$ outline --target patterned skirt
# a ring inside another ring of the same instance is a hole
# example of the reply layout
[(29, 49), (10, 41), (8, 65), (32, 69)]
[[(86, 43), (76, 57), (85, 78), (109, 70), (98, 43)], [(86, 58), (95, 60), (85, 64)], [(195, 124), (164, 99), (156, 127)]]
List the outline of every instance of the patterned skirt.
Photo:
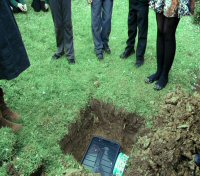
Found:
[(195, 4), (195, 0), (150, 0), (150, 8), (154, 9), (156, 13), (162, 13), (167, 17), (179, 17), (191, 15), (194, 13)]

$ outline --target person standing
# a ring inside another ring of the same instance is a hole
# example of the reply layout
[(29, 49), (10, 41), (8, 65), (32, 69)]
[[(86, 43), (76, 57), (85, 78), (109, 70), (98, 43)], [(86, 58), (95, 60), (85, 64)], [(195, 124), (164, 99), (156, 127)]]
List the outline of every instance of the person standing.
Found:
[[(30, 66), (30, 64), (20, 33), (16, 22), (10, 7), (9, 2), (8, 0), (1, 0), (0, 3), (0, 80), (11, 80), (17, 77)], [(15, 132), (19, 131), (22, 127), (21, 125), (11, 122), (18, 120), (19, 116), (10, 109), (6, 104), (4, 100), (4, 95), (3, 90), (0, 85), (0, 126), (12, 128), (14, 132)]]
[(71, 64), (75, 64), (74, 46), (73, 37), (73, 31), (71, 15), (72, 15), (71, 4), (71, 0), (49, 0), (49, 4), (51, 9), (53, 21), (54, 22), (56, 37), (57, 48), (57, 52), (53, 55), (52, 59), (54, 59), (56, 60), (60, 58), (65, 54), (66, 54), (69, 63)]
[(194, 13), (195, 4), (195, 0), (184, 0), (180, 1), (176, 0), (150, 0), (150, 7), (151, 7), (155, 10), (156, 14), (157, 26), (157, 71), (153, 74), (149, 76), (145, 82), (149, 84), (154, 82), (157, 81), (154, 88), (156, 90), (161, 90), (167, 85), (168, 81), (169, 72), (170, 72), (174, 59), (176, 51), (176, 32), (180, 19), (182, 16), (191, 15)]
[(129, 0), (129, 7), (128, 26), (128, 39), (126, 43), (127, 45), (124, 52), (120, 55), (120, 58), (125, 59), (126, 59), (130, 56), (135, 53), (135, 47), (137, 32), (138, 34), (138, 42), (136, 52), (136, 61), (135, 65), (137, 68), (143, 65), (144, 61), (144, 56), (146, 48), (147, 43), (148, 25), (148, 19), (149, 7), (148, 0)]
[(111, 54), (111, 52), (108, 42), (109, 44), (109, 38), (111, 31), (111, 23), (113, 7), (113, 0), (88, 0), (88, 3), (91, 4), (92, 16), (92, 31), (95, 50), (96, 55), (99, 60), (103, 60), (104, 58), (104, 52), (108, 54)]

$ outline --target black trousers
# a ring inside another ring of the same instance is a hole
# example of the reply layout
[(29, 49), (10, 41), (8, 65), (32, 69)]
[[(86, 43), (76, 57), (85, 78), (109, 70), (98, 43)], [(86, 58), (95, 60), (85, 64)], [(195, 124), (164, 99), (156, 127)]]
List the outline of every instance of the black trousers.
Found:
[(147, 42), (148, 26), (148, 17), (149, 9), (148, 4), (138, 4), (134, 1), (136, 0), (129, 0), (129, 7), (128, 26), (128, 36), (127, 45), (126, 49), (130, 50), (134, 50), (135, 46), (135, 42), (137, 34), (138, 32), (138, 42), (136, 52), (136, 56), (137, 60), (143, 60), (146, 49)]
[(113, 4), (113, 0), (94, 0), (92, 3), (92, 30), (95, 49), (97, 55), (102, 53), (103, 48), (107, 48), (108, 46), (109, 38), (111, 31), (111, 23)]
[(51, 10), (54, 23), (56, 36), (57, 48), (57, 54), (63, 54), (65, 51), (69, 59), (74, 59), (74, 51), (73, 36), (73, 32), (71, 16), (71, 0), (49, 0), (49, 2)]

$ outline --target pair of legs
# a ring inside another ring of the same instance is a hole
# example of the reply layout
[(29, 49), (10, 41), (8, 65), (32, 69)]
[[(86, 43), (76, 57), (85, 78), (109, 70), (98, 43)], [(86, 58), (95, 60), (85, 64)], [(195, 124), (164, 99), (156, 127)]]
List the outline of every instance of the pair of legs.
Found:
[(157, 24), (157, 69), (156, 73), (147, 78), (149, 83), (154, 83), (152, 82), (157, 81), (155, 89), (160, 90), (166, 86), (168, 82), (168, 76), (174, 60), (176, 49), (176, 35), (175, 37), (177, 27), (179, 23), (180, 19), (177, 17), (165, 17), (162, 13), (158, 13), (156, 14)]
[(14, 132), (20, 131), (19, 130), (23, 127), (20, 125), (12, 122), (18, 120), (19, 120), (19, 116), (10, 109), (7, 106), (4, 100), (4, 94), (2, 88), (0, 88), (0, 128), (1, 126), (3, 127), (7, 127), (11, 128)]
[(146, 48), (147, 43), (148, 25), (148, 17), (149, 9), (148, 4), (134, 4), (136, 3), (135, 0), (129, 0), (129, 8), (128, 27), (128, 35), (127, 46), (124, 53), (120, 56), (121, 58), (125, 59), (135, 52), (135, 42), (137, 34), (138, 34), (138, 42), (136, 52), (136, 64), (139, 63), (143, 64), (144, 60), (144, 56)]
[[(109, 37), (111, 32), (111, 24), (112, 14), (113, 4), (113, 0), (94, 0), (92, 3), (91, 7), (92, 9), (92, 29), (93, 37), (95, 48), (96, 55), (100, 57), (103, 57), (103, 52), (104, 50), (110, 53), (109, 48), (109, 44), (108, 46), (109, 41)], [(98, 58), (101, 59), (103, 58)]]
[(68, 60), (74, 61), (75, 59), (74, 52), (73, 33), (72, 23), (71, 14), (72, 16), (71, 7), (71, 0), (49, 0), (49, 3), (51, 10), (54, 23), (56, 36), (57, 50), (55, 56), (61, 57), (66, 51), (66, 56), (70, 59)]

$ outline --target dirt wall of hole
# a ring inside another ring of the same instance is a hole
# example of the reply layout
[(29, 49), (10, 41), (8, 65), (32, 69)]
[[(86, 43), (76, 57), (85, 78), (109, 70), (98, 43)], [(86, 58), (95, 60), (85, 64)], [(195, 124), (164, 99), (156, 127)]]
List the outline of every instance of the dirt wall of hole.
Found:
[(80, 162), (93, 136), (99, 136), (120, 143), (123, 152), (129, 155), (132, 149), (132, 145), (136, 142), (137, 136), (144, 132), (144, 125), (144, 119), (138, 116), (133, 113), (128, 113), (122, 109), (117, 110), (113, 105), (104, 103), (100, 101), (96, 100), (92, 100), (87, 108), (81, 111), (80, 115), (80, 119), (75, 123), (70, 126), (69, 132), (60, 142), (60, 146), (64, 153), (71, 154)]

